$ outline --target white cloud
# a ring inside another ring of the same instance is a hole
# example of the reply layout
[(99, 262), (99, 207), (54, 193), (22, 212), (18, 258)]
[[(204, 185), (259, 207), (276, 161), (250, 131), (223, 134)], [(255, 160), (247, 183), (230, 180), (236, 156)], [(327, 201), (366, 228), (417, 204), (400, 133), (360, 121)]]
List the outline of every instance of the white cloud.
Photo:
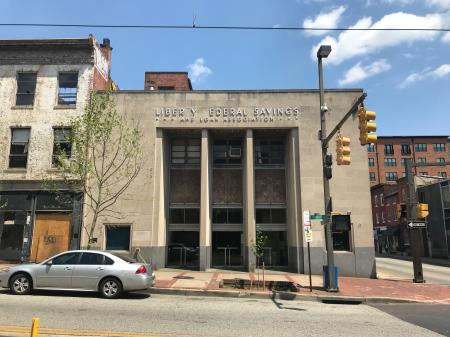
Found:
[(446, 43), (450, 43), (450, 32), (448, 32), (444, 34), (441, 40), (442, 42)]
[(426, 3), (430, 6), (435, 6), (444, 9), (450, 9), (450, 0), (426, 0)]
[(364, 66), (361, 65), (361, 61), (347, 71), (343, 79), (339, 80), (339, 84), (342, 86), (359, 82), (365, 79), (376, 75), (383, 72), (387, 71), (391, 69), (391, 64), (387, 63), (385, 59), (380, 59), (368, 65)]
[(197, 58), (193, 64), (189, 64), (187, 67), (189, 70), (189, 74), (191, 79), (193, 83), (197, 83), (203, 81), (207, 77), (212, 74), (212, 70), (208, 67), (205, 65), (205, 61), (204, 58), (199, 57), (201, 58)]
[[(339, 64), (346, 60), (350, 59), (357, 56), (367, 55), (381, 50), (381, 49), (407, 43), (411, 44), (416, 41), (433, 41), (439, 34), (439, 32), (429, 31), (380, 31), (373, 30), (369, 31), (345, 31), (339, 34), (337, 38), (331, 36), (327, 36), (311, 49), (311, 58), (316, 60), (316, 53), (320, 45), (332, 45), (332, 51), (327, 61), (332, 64)], [(443, 27), (444, 22), (444, 16), (440, 14), (430, 14), (423, 16), (419, 16), (402, 12), (398, 12), (386, 15), (378, 21), (373, 23), (371, 17), (364, 17), (357, 21), (358, 22), (349, 28), (370, 28), (374, 29), (395, 28), (438, 28)]]
[(415, 56), (411, 53), (405, 53), (402, 55), (406, 58), (411, 59), (415, 58), (413, 57)]
[(415, 1), (413, 0), (381, 0), (381, 3), (391, 5), (398, 5), (403, 6), (411, 4)]
[(420, 81), (424, 80), (428, 78), (438, 79), (441, 78), (448, 76), (450, 73), (450, 64), (444, 64), (433, 70), (428, 68), (423, 71), (419, 73), (413, 73), (408, 76), (403, 82), (399, 84), (398, 88), (404, 88), (417, 82)]
[[(314, 19), (308, 18), (304, 20), (303, 25), (304, 28), (336, 28), (339, 23), (341, 19), (342, 14), (345, 12), (346, 8), (345, 6), (341, 6), (334, 9), (329, 12), (320, 12)], [(325, 30), (313, 30), (311, 31), (306, 31), (306, 34), (318, 36), (326, 34), (329, 31)]]

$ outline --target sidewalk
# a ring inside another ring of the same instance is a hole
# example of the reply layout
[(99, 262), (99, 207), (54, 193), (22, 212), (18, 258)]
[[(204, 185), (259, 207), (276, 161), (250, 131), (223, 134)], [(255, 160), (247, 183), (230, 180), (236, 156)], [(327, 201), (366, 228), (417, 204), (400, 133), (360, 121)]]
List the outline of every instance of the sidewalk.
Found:
[[(430, 284), (415, 284), (412, 280), (384, 279), (373, 279), (339, 276), (339, 292), (335, 293), (326, 292), (323, 288), (322, 275), (312, 275), (312, 283), (313, 289), (310, 293), (308, 275), (283, 272), (265, 271), (266, 290), (262, 291), (262, 275), (261, 271), (258, 279), (258, 273), (224, 271), (220, 270), (205, 272), (171, 269), (156, 270), (156, 282), (155, 287), (150, 289), (150, 293), (186, 295), (234, 297), (244, 297), (271, 298), (274, 294), (285, 299), (312, 300), (317, 301), (329, 300), (356, 301), (368, 303), (381, 302), (387, 303), (394, 302), (414, 302), (450, 304), (450, 287), (442, 285)], [(7, 265), (1, 264), (0, 269)]]
[[(257, 274), (244, 272), (226, 272), (222, 271), (212, 272), (204, 272), (163, 269), (156, 272), (156, 286), (149, 291), (155, 293), (194, 295), (210, 295), (236, 297), (245, 296), (264, 297), (268, 298), (275, 293), (280, 293), (292, 299), (309, 300), (326, 300), (330, 299), (341, 300), (358, 300), (362, 302), (414, 302), (450, 304), (450, 287), (441, 285), (421, 284), (416, 284), (409, 280), (388, 280), (347, 277), (339, 277), (339, 293), (327, 293), (323, 288), (321, 275), (312, 275), (313, 292), (309, 291), (309, 275), (266, 271), (265, 278), (266, 286), (270, 288), (280, 286), (285, 289), (288, 283), (294, 285), (290, 291), (263, 291), (261, 286), (257, 287)], [(243, 283), (247, 285), (246, 289), (239, 288)], [(251, 281), (253, 281), (253, 288), (249, 290)], [(260, 282), (262, 277), (260, 272)]]

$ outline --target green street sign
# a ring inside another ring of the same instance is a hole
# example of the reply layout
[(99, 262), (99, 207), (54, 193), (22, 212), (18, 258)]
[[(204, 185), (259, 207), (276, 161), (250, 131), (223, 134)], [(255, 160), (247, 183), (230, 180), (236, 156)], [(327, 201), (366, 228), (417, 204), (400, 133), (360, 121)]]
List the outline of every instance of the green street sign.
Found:
[(325, 215), (317, 213), (313, 213), (313, 215), (312, 213), (310, 217), (311, 219), (312, 220), (318, 220), (323, 221), (325, 217)]

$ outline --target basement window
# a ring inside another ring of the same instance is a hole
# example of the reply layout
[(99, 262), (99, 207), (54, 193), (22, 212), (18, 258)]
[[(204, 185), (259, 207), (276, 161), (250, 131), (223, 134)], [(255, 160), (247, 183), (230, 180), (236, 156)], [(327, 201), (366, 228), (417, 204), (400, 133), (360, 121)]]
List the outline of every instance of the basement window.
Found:
[(36, 86), (37, 77), (37, 73), (33, 72), (21, 72), (17, 74), (17, 87), (16, 102), (16, 106), (33, 106)]
[(66, 72), (64, 73), (59, 73), (58, 76), (59, 87), (58, 88), (58, 105), (76, 105), (77, 96), (78, 74), (77, 72)]
[(130, 233), (131, 225), (106, 225), (106, 250), (118, 250), (129, 251), (130, 247)]

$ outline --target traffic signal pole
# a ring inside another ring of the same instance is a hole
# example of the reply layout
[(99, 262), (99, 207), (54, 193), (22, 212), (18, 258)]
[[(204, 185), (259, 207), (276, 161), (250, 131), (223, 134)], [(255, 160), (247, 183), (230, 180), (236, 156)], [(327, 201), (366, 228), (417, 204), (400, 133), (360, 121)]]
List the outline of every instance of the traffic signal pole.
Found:
[(320, 102), (320, 112), (321, 122), (320, 137), (322, 148), (323, 183), (324, 189), (324, 197), (325, 215), (324, 224), (326, 236), (327, 259), (328, 271), (327, 278), (328, 276), (328, 287), (326, 290), (330, 292), (337, 292), (338, 290), (336, 283), (335, 285), (334, 270), (334, 260), (333, 245), (331, 216), (332, 208), (332, 200), (330, 194), (329, 179), (326, 173), (326, 161), (328, 149), (328, 144), (326, 141), (326, 117), (325, 115), (327, 111), (324, 104), (323, 72), (322, 61), (322, 57), (318, 57)]
[[(410, 227), (410, 236), (411, 254), (413, 258), (413, 264), (414, 276), (413, 283), (424, 283), (422, 264), (421, 256), (422, 256), (423, 247), (422, 228)], [(414, 176), (412, 172), (413, 165), (408, 159), (405, 163), (405, 171), (407, 180), (408, 188), (407, 211), (407, 221), (416, 222), (416, 207), (418, 203), (415, 185)]]

